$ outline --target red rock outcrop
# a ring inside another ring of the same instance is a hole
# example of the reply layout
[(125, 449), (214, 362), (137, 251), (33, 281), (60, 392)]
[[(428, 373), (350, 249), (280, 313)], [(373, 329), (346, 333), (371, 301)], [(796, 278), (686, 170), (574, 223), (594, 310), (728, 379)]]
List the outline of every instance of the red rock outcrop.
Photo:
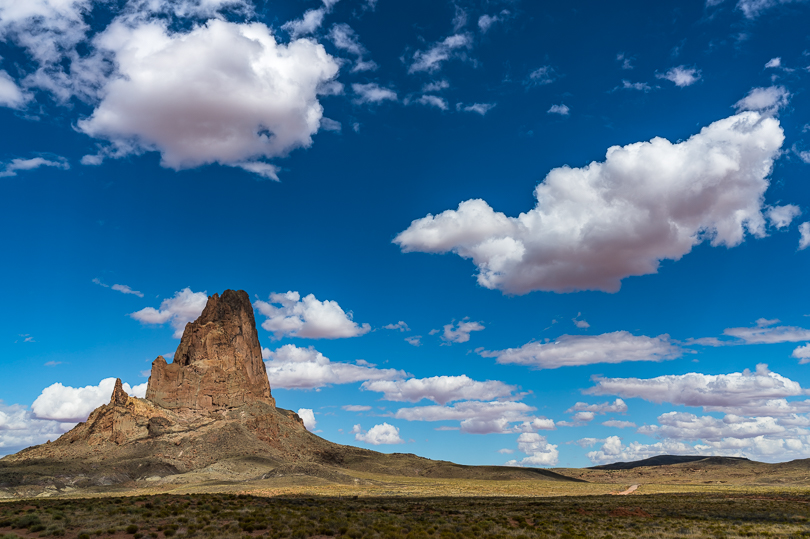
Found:
[(145, 399), (166, 409), (206, 412), (234, 408), (253, 402), (262, 402), (275, 406), (261, 353), (252, 306), (249, 297), (245, 291), (226, 290), (223, 294), (210, 296), (207, 305), (198, 319), (186, 325), (182, 339), (175, 353), (173, 363), (168, 364), (161, 355), (153, 362)]

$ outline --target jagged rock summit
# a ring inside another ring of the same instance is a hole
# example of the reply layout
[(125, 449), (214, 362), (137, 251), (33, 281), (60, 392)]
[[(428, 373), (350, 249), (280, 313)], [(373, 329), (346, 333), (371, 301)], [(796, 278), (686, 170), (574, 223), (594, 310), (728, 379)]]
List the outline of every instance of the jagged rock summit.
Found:
[(227, 290), (220, 295), (212, 295), (198, 320), (187, 324), (172, 363), (159, 356), (153, 363), (145, 399), (128, 396), (118, 378), (109, 402), (93, 411), (87, 419), (53, 442), (31, 447), (0, 459), (0, 497), (60, 494), (71, 489), (125, 483), (137, 488), (139, 484), (258, 480), (262, 478), (307, 475), (329, 482), (358, 482), (346, 473), (350, 470), (407, 476), (570, 480), (546, 470), (487, 467), (470, 467), (403, 454), (387, 455), (359, 448), (332, 443), (309, 432), (297, 413), (276, 407), (262, 358), (252, 306), (246, 292)]
[(197, 320), (186, 325), (180, 344), (175, 353), (173, 363), (168, 364), (161, 355), (153, 362), (145, 399), (164, 408), (173, 410), (210, 411), (237, 407), (253, 402), (261, 402), (275, 406), (261, 353), (252, 306), (246, 291), (227, 290), (220, 296), (216, 294), (210, 297), (204, 310)]

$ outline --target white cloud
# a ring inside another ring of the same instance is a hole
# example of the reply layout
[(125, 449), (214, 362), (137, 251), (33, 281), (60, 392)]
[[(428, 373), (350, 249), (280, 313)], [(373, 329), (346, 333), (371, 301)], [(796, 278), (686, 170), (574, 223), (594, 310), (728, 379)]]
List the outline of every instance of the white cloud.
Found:
[(412, 421), (460, 421), (460, 430), (466, 433), (479, 434), (521, 432), (526, 432), (536, 430), (551, 430), (555, 428), (553, 420), (535, 416), (531, 413), (537, 409), (524, 403), (507, 401), (494, 401), (490, 402), (476, 401), (462, 401), (450, 406), (435, 405), (400, 409), (394, 414), (394, 418)]
[(312, 293), (302, 299), (297, 291), (289, 291), (285, 294), (271, 293), (268, 302), (258, 300), (253, 304), (259, 312), (268, 318), (260, 326), (273, 333), (275, 341), (285, 336), (318, 339), (330, 339), (356, 337), (368, 333), (372, 328), (366, 323), (360, 325), (352, 320), (352, 312), (345, 313), (337, 302), (328, 300), (321, 302)]
[(764, 67), (767, 69), (768, 68), (780, 68), (781, 66), (781, 59), (780, 57), (776, 57), (771, 59), (766, 63)]
[[(33, 414), (38, 418), (65, 422), (77, 422), (86, 420), (91, 412), (103, 404), (109, 403), (116, 382), (116, 378), (105, 378), (96, 386), (88, 386), (76, 388), (55, 383), (44, 389), (31, 406)], [(123, 389), (130, 395), (135, 397), (144, 398), (147, 384), (145, 383), (133, 387), (124, 382)]]
[(417, 347), (421, 346), (421, 340), (422, 336), (421, 335), (417, 335), (417, 336), (406, 337), (404, 340), (410, 344)]
[(502, 448), (504, 449), (499, 449), (497, 452), (501, 454), (512, 454), (516, 451), (514, 449)]
[(182, 18), (210, 18), (217, 17), (220, 11), (231, 10), (247, 16), (253, 14), (253, 6), (245, 0), (129, 0), (125, 8), (126, 13), (131, 16), (142, 16), (148, 14), (173, 14)]
[(635, 428), (638, 426), (634, 423), (629, 421), (617, 420), (609, 420), (602, 422), (602, 425), (609, 427), (618, 428)]
[(526, 365), (538, 369), (552, 369), (567, 366), (577, 366), (601, 363), (620, 363), (628, 361), (660, 361), (674, 359), (683, 356), (683, 349), (672, 342), (668, 335), (661, 335), (657, 337), (635, 336), (624, 330), (592, 336), (564, 335), (551, 342), (530, 342), (519, 348), (513, 348), (497, 351), (478, 350), (481, 357), (495, 357), (498, 363)]
[[(0, 0), (0, 39), (15, 43), (26, 50), (33, 60), (36, 71), (24, 79), (24, 85), (45, 87), (53, 91), (59, 99), (66, 101), (72, 93), (71, 86), (75, 85), (66, 71), (75, 75), (78, 70), (78, 56), (75, 52), (76, 45), (84, 40), (89, 27), (84, 20), (84, 16), (90, 12), (93, 4), (93, 0)], [(1, 85), (5, 87), (6, 98), (11, 97), (16, 106), (20, 106), (19, 96), (8, 86), (9, 78)], [(70, 67), (66, 69), (62, 64), (64, 60)]]
[(396, 330), (402, 332), (411, 331), (407, 324), (403, 321), (400, 321), (395, 324), (390, 324), (383, 326), (383, 329)]
[(458, 103), (456, 108), (465, 112), (471, 112), (479, 114), (484, 117), (489, 111), (493, 109), (496, 105), (495, 103), (475, 103), (468, 105), (463, 105), (462, 103)]
[[(246, 171), (275, 181), (280, 181), (278, 175), (280, 168), (272, 164), (261, 161), (257, 161), (253, 162), (246, 162), (233, 165)], [(86, 156), (82, 159), (84, 164), (100, 164), (94, 161), (96, 156)]]
[(736, 7), (743, 12), (744, 16), (749, 19), (754, 19), (760, 15), (765, 11), (773, 8), (779, 5), (805, 1), (803, 0), (739, 0)]
[(289, 33), (292, 38), (294, 39), (311, 34), (318, 30), (321, 27), (326, 11), (322, 8), (307, 10), (304, 14), (301, 19), (292, 20), (282, 25), (282, 29)]
[[(676, 455), (715, 455), (744, 457), (767, 462), (781, 462), (797, 458), (807, 458), (810, 454), (810, 438), (805, 431), (798, 429), (771, 434), (749, 435), (758, 430), (767, 431), (774, 430), (767, 421), (753, 421), (746, 418), (731, 417), (721, 420), (713, 418), (681, 417), (665, 414), (664, 421), (675, 424), (680, 422), (685, 427), (682, 431), (676, 428), (669, 431), (678, 436), (685, 435), (693, 436), (700, 431), (711, 436), (716, 436), (719, 432), (724, 430), (729, 433), (736, 432), (740, 437), (729, 436), (721, 439), (708, 439), (696, 444), (690, 444), (678, 439), (666, 439), (653, 444), (642, 444), (634, 441), (625, 446), (618, 436), (609, 436), (600, 450), (587, 453), (588, 458), (595, 464), (635, 461), (663, 454)], [(659, 430), (658, 435), (664, 434)]]
[(67, 423), (56, 421), (39, 419), (23, 406), (15, 404), (9, 406), (0, 401), (0, 456), (11, 454), (30, 446), (44, 443), (49, 440), (54, 440), (75, 426), (75, 423)]
[(66, 158), (62, 157), (57, 157), (51, 160), (40, 157), (35, 158), (25, 159), (18, 158), (12, 160), (4, 165), (4, 167), (0, 172), (0, 177), (12, 177), (17, 176), (18, 171), (27, 171), (36, 169), (44, 166), (58, 168), (67, 171), (70, 167)]
[(312, 432), (315, 430), (316, 424), (317, 422), (314, 415), (314, 411), (311, 409), (302, 408), (297, 411), (298, 415), (302, 420), (306, 429)]
[(495, 23), (499, 21), (498, 16), (492, 16), (485, 14), (480, 16), (478, 21), (478, 25), (482, 33), (486, 33), (491, 27)]
[(627, 413), (628, 408), (625, 402), (621, 399), (617, 399), (612, 403), (606, 402), (599, 404), (590, 404), (582, 402), (578, 402), (572, 407), (568, 409), (565, 413), (582, 412), (584, 411), (603, 415), (607, 413)]
[(794, 218), (798, 217), (802, 213), (800, 207), (790, 204), (770, 207), (766, 212), (766, 216), (771, 225), (777, 229), (781, 229), (789, 226)]
[(370, 60), (363, 59), (368, 53), (367, 49), (362, 45), (353, 29), (348, 24), (340, 23), (332, 26), (329, 34), (329, 38), (337, 48), (345, 51), (356, 56), (356, 62), (351, 72), (356, 72), (376, 70), (378, 67), (376, 63)]
[(557, 105), (555, 104), (550, 107), (547, 112), (549, 114), (557, 114), (563, 116), (568, 116), (570, 112), (570, 108), (564, 104)]
[(19, 109), (32, 98), (27, 94), (19, 87), (8, 73), (4, 70), (0, 70), (0, 106)]
[(456, 324), (455, 322), (443, 326), (443, 331), (441, 337), (442, 340), (448, 343), (462, 343), (470, 341), (470, 333), (476, 331), (481, 331), (486, 328), (479, 322), (470, 321), (466, 318)]
[(518, 446), (519, 450), (528, 456), (519, 461), (517, 460), (511, 460), (506, 463), (507, 466), (555, 466), (558, 462), (559, 453), (557, 449), (557, 445), (550, 444), (545, 437), (535, 433), (522, 433), (518, 438)]
[(691, 85), (701, 79), (701, 71), (695, 68), (691, 68), (681, 65), (670, 69), (664, 73), (657, 73), (656, 78), (668, 80), (672, 82), (679, 87), (686, 87)]
[(768, 115), (774, 114), (781, 108), (786, 106), (791, 95), (783, 86), (772, 86), (767, 88), (763, 87), (752, 88), (746, 96), (735, 104), (735, 108), (739, 111), (756, 111)]
[(354, 92), (358, 96), (354, 101), (358, 104), (374, 103), (375, 104), (388, 100), (393, 101), (398, 101), (397, 93), (389, 88), (382, 87), (375, 83), (362, 84), (356, 83), (351, 85)]
[(423, 399), (429, 399), (441, 405), (454, 401), (463, 400), (492, 400), (510, 397), (517, 387), (499, 381), (489, 380), (483, 382), (474, 380), (465, 375), (459, 376), (436, 376), (427, 378), (402, 380), (396, 381), (384, 380), (363, 382), (362, 389), (383, 393), (383, 399), (391, 401), (398, 401), (417, 402)]
[(402, 378), (408, 375), (403, 371), (392, 369), (378, 369), (368, 365), (337, 362), (333, 362), (312, 347), (300, 348), (290, 343), (275, 350), (263, 349), (262, 354), (264, 358), (270, 384), (274, 388), (297, 389), (311, 389), (323, 387), (334, 384), (342, 384), (373, 380), (389, 380)]
[(799, 225), (800, 238), (799, 243), (798, 250), (803, 250), (810, 246), (810, 222), (804, 222)]
[(393, 240), (404, 252), (453, 253), (472, 260), (478, 268), (478, 282), (482, 286), (512, 294), (521, 294), (536, 290), (563, 292), (582, 290), (618, 291), (622, 278), (656, 273), (661, 260), (677, 260), (708, 239), (713, 246), (739, 246), (747, 232), (758, 237), (766, 236), (762, 207), (769, 176), (785, 136), (777, 120), (754, 112), (745, 112), (716, 122), (685, 141), (674, 144), (662, 138), (608, 149), (605, 162), (594, 162), (582, 168), (563, 167), (552, 170), (535, 189), (537, 207), (514, 218), (493, 210), (483, 199), (464, 200), (457, 209), (415, 220)]
[(423, 95), (416, 101), (419, 103), (427, 106), (431, 106), (443, 110), (448, 110), (448, 104), (446, 100), (438, 96), (432, 95)]
[(427, 51), (416, 51), (413, 55), (411, 64), (408, 70), (409, 73), (425, 72), (435, 72), (441, 68), (442, 63), (453, 58), (462, 56), (463, 50), (471, 48), (472, 44), (472, 36), (466, 34), (456, 34), (449, 36), (442, 41), (435, 43)]
[(110, 288), (113, 290), (118, 291), (125, 294), (129, 294), (137, 296), (143, 298), (144, 294), (139, 291), (133, 290), (128, 286), (119, 284), (115, 284)]
[(659, 425), (650, 425), (639, 428), (639, 433), (675, 440), (691, 440), (718, 441), (724, 438), (749, 438), (767, 435), (783, 435), (787, 429), (779, 424), (774, 417), (766, 417), (748, 418), (730, 414), (721, 419), (710, 416), (697, 416), (691, 413), (677, 412), (668, 412), (658, 417)]
[(722, 455), (744, 457), (759, 461), (772, 462), (783, 462), (795, 459), (803, 459), (810, 456), (810, 438), (806, 435), (798, 435), (792, 434), (788, 435), (784, 434), (775, 437), (761, 436), (741, 439), (735, 438), (727, 438), (717, 441), (706, 441), (704, 445), (695, 446), (700, 450), (707, 453)]
[(626, 447), (618, 436), (608, 436), (600, 450), (587, 453), (587, 457), (595, 464), (604, 464), (618, 462), (628, 462), (640, 460), (663, 454), (686, 455), (699, 454), (693, 446), (682, 442), (666, 441), (647, 445), (633, 442)]
[(803, 151), (798, 148), (798, 143), (794, 143), (791, 149), (795, 155), (796, 154), (799, 157), (801, 161), (805, 163), (810, 164), (810, 151)]
[(316, 9), (310, 9), (305, 12), (301, 19), (295, 19), (284, 24), (280, 27), (289, 34), (293, 40), (303, 36), (313, 34), (320, 28), (323, 22), (325, 15), (331, 12), (332, 8), (339, 0), (323, 0), (323, 6)]
[(640, 82), (632, 82), (628, 80), (622, 80), (622, 84), (615, 89), (637, 90), (635, 91), (649, 92), (652, 88), (648, 83)]
[(359, 405), (345, 405), (341, 407), (344, 411), (357, 412), (366, 412), (371, 410), (372, 408), (371, 406)]
[(779, 320), (769, 320), (761, 318), (756, 321), (755, 327), (746, 327), (726, 328), (722, 334), (740, 339), (746, 344), (769, 344), (785, 342), (791, 342), (810, 341), (810, 330), (802, 328), (790, 326), (776, 326)]
[(478, 26), (482, 33), (487, 33), (488, 31), (495, 23), (500, 22), (510, 15), (510, 12), (507, 10), (502, 10), (499, 14), (495, 15), (491, 15), (485, 14), (479, 17), (478, 22)]
[(422, 91), (425, 93), (430, 93), (437, 92), (441, 91), (450, 87), (449, 81), (445, 80), (440, 80), (438, 81), (434, 81), (423, 85)]
[[(322, 117), (320, 121), (320, 128), (321, 128), (327, 131), (338, 132), (342, 131), (342, 124), (335, 120), (326, 117)], [(273, 172), (276, 173), (276, 171)]]
[(575, 414), (574, 413), (573, 420), (575, 424), (583, 424), (592, 421), (595, 417), (594, 412), (586, 411), (582, 411)]
[(552, 83), (557, 79), (555, 70), (550, 65), (544, 65), (530, 72), (525, 82), (526, 87), (540, 86)]
[(186, 324), (198, 318), (207, 304), (208, 298), (206, 292), (192, 292), (188, 287), (176, 293), (172, 298), (168, 298), (162, 301), (159, 309), (148, 307), (128, 315), (132, 318), (146, 324), (163, 324), (169, 321), (174, 330), (173, 337), (178, 339), (182, 337)]
[(572, 319), (572, 321), (577, 328), (582, 329), (587, 329), (591, 326), (588, 322), (584, 320), (580, 320), (579, 317), (581, 316), (581, 312), (576, 315), (577, 316)]
[(810, 344), (806, 344), (798, 347), (792, 352), (791, 357), (795, 358), (800, 359), (799, 364), (805, 364), (810, 363)]
[(634, 69), (632, 62), (636, 59), (626, 55), (625, 53), (618, 53), (616, 57), (617, 61), (622, 63), (621, 68), (624, 70), (629, 70)]
[(455, 6), (454, 4), (455, 10), (454, 16), (452, 21), (454, 32), (457, 32), (467, 24), (467, 12), (460, 6), (456, 4)]
[(590, 437), (585, 437), (587, 438), (582, 438), (578, 440), (566, 442), (567, 445), (572, 444), (577, 445), (584, 448), (593, 446), (597, 443), (603, 443), (607, 440)]
[(355, 425), (352, 431), (355, 435), (355, 439), (373, 445), (385, 445), (404, 444), (405, 442), (400, 436), (399, 428), (387, 423), (384, 423), (373, 426), (369, 431), (362, 431), (360, 425)]
[(799, 383), (768, 370), (767, 365), (759, 364), (754, 373), (747, 369), (740, 373), (710, 375), (699, 373), (689, 373), (681, 375), (666, 375), (648, 379), (630, 378), (595, 378), (596, 385), (584, 391), (588, 394), (607, 395), (616, 395), (626, 398), (640, 398), (650, 402), (700, 407), (705, 411), (716, 411), (743, 415), (766, 416), (788, 415), (798, 412), (810, 411), (810, 401), (788, 402), (786, 398), (805, 394)]
[(307, 39), (295, 40), (288, 44), (277, 43), (269, 28), (260, 23), (236, 24), (215, 18), (185, 33), (172, 33), (161, 21), (139, 22), (131, 26), (117, 19), (94, 39), (95, 47), (114, 57), (118, 72), (103, 85), (103, 98), (90, 117), (78, 122), (78, 129), (92, 137), (109, 141), (97, 155), (85, 156), (84, 164), (97, 164), (107, 157), (117, 157), (149, 151), (160, 151), (162, 165), (177, 170), (215, 163), (242, 168), (273, 179), (277, 168), (260, 160), (284, 156), (294, 149), (311, 145), (313, 135), (319, 128), (323, 110), (317, 94), (338, 73), (338, 64), (319, 44)]

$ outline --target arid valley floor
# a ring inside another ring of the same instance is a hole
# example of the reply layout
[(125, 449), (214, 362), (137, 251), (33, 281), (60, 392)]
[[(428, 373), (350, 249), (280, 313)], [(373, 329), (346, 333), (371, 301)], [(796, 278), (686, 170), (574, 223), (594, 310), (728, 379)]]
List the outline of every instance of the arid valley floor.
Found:
[[(589, 481), (437, 479), (350, 472), (351, 482), (336, 482), (328, 478), (305, 474), (306, 470), (288, 470), (276, 477), (224, 481), (196, 474), (61, 493), (43, 491), (29, 498), (6, 498), (0, 505), (0, 538), (5, 539), (44, 537), (94, 538), (119, 537), (147, 538), (182, 537), (237, 538), (260, 537), (287, 538), (458, 538), (557, 537), (561, 538), (680, 537), (810, 537), (810, 487), (804, 477), (756, 474), (773, 465), (746, 463), (752, 473), (729, 470), (708, 462), (700, 461), (682, 465), (644, 467), (616, 472), (592, 470), (558, 470), (562, 473), (587, 475)], [(632, 482), (640, 487), (630, 495), (619, 496)], [(661, 479), (646, 483), (644, 477)]]

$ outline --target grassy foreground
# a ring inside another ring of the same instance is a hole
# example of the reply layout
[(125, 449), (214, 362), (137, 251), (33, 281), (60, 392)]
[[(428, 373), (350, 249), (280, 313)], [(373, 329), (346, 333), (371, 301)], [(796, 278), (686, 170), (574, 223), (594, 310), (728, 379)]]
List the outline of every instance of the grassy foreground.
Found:
[(445, 539), (476, 538), (617, 538), (644, 537), (667, 538), (810, 537), (810, 488), (744, 487), (689, 485), (644, 485), (631, 496), (610, 496), (611, 491), (623, 490), (628, 485), (615, 485), (537, 481), (473, 481), (390, 478), (385, 482), (348, 485), (303, 484), (289, 477), (285, 480), (237, 485), (186, 485), (180, 488), (166, 484), (164, 493), (139, 491), (127, 496), (116, 496), (114, 492), (99, 492), (88, 498), (40, 498), (0, 502), (0, 539), (55, 537), (86, 539), (114, 537), (132, 539), (175, 537), (223, 538), (382, 538)]

